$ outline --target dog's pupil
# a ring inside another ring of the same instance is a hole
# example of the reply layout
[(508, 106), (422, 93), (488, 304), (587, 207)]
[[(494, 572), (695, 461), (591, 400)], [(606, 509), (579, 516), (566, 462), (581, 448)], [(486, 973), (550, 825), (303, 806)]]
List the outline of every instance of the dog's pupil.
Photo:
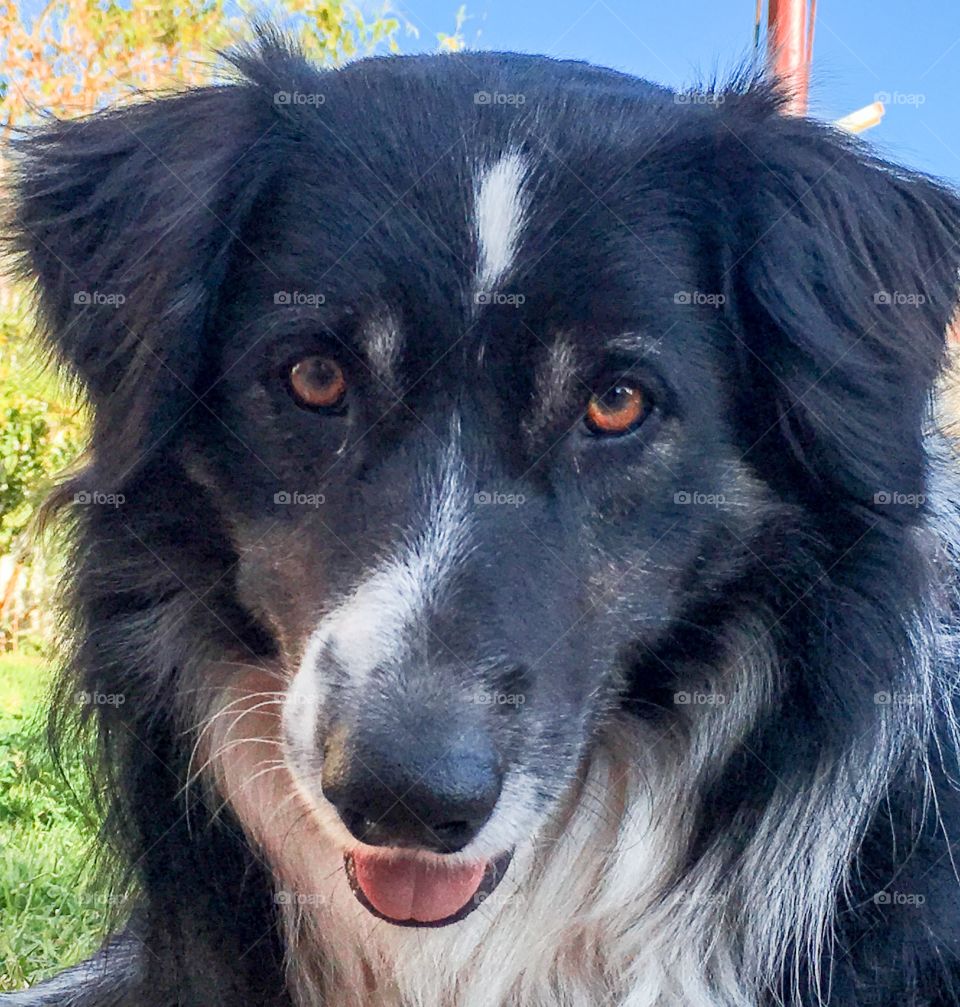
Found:
[(616, 419), (618, 414), (624, 415), (638, 412), (642, 403), (641, 394), (636, 388), (626, 385), (619, 385), (612, 388), (597, 400), (597, 406), (603, 412)]
[(626, 386), (617, 386), (610, 391), (604, 399), (603, 404), (609, 411), (618, 411), (630, 407), (632, 396), (632, 389)]

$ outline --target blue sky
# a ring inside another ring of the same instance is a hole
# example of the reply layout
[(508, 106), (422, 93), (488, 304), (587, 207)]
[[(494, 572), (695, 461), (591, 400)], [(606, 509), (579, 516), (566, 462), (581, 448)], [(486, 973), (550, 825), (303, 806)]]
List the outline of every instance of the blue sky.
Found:
[[(820, 0), (815, 39), (811, 113), (833, 119), (871, 102), (880, 92), (889, 95), (886, 118), (867, 135), (887, 156), (960, 183), (960, 1), (930, 0), (908, 3), (898, 0)], [(751, 51), (755, 0), (502, 0), (470, 0), (464, 33), (470, 47), (515, 50), (586, 59), (670, 85), (680, 85), (731, 67)], [(404, 51), (434, 48), (436, 33), (453, 29), (458, 0), (394, 0), (394, 7), (420, 30), (420, 39), (401, 38)]]

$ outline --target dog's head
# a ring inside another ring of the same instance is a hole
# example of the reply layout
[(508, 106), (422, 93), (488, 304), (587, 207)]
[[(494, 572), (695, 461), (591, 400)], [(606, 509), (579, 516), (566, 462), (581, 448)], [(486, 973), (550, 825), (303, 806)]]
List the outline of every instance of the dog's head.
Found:
[[(957, 201), (932, 181), (887, 167), (829, 127), (784, 116), (764, 85), (682, 96), (612, 72), (525, 56), (475, 55), (366, 61), (324, 75), (272, 49), (238, 59), (247, 80), (50, 128), (24, 147), (17, 226), (53, 345), (84, 379), (96, 412), (89, 491), (124, 501), (85, 516), (122, 537), (155, 579), (101, 586), (122, 596), (103, 615), (144, 632), (143, 610), (178, 593), (191, 614), (165, 627), (163, 680), (181, 686), (184, 637), (241, 653), (245, 662), (279, 669), (282, 757), (300, 792), (322, 814), (367, 906), (392, 920), (453, 920), (479, 884), (560, 809), (611, 718), (625, 710), (652, 748), (667, 736), (681, 768), (711, 717), (726, 733), (699, 747), (723, 758), (766, 704), (804, 679), (793, 727), (815, 718), (818, 689), (867, 708), (885, 668), (839, 686), (794, 654), (745, 686), (733, 680), (731, 625), (763, 627), (759, 648), (775, 650), (781, 627), (813, 615), (807, 593), (876, 537), (918, 522), (925, 478), (921, 428), (957, 289)], [(457, 867), (422, 874), (440, 859)]]

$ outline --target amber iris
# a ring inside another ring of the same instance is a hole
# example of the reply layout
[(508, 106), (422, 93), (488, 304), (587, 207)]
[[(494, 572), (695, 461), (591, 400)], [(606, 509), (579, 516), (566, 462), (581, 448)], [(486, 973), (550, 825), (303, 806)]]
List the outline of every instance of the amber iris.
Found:
[(589, 430), (595, 434), (618, 435), (627, 433), (639, 424), (645, 416), (646, 406), (644, 395), (639, 388), (626, 384), (617, 384), (601, 395), (595, 394), (589, 402), (585, 416), (585, 422)]
[(306, 407), (316, 409), (334, 409), (342, 403), (347, 389), (346, 379), (342, 369), (334, 360), (318, 355), (311, 355), (300, 360), (291, 369), (289, 375), (290, 388), (297, 402)]

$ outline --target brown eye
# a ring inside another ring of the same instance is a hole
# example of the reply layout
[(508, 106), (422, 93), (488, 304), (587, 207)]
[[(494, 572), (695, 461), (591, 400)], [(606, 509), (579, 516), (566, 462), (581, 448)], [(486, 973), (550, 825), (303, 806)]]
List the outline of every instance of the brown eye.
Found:
[(341, 367), (332, 359), (318, 355), (312, 355), (302, 359), (293, 366), (289, 373), (289, 384), (294, 397), (298, 403), (308, 408), (327, 410), (334, 409), (342, 403), (346, 395), (347, 385), (345, 376)]
[(643, 420), (647, 411), (647, 404), (643, 392), (637, 387), (626, 384), (617, 384), (601, 395), (594, 395), (589, 402), (585, 416), (585, 424), (592, 433), (600, 435), (618, 435), (628, 433)]

